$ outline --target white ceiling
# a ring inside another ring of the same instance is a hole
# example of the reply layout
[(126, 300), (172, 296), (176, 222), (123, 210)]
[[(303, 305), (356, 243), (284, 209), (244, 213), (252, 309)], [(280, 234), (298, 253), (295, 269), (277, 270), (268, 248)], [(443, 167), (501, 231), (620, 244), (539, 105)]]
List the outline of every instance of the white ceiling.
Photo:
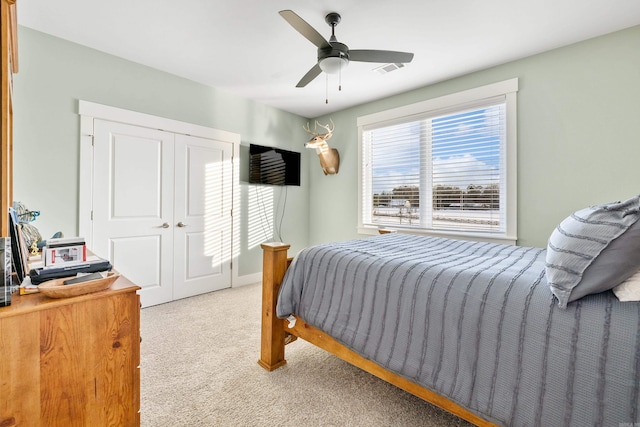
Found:
[[(363, 103), (625, 28), (640, 24), (640, 0), (393, 0), (323, 0), (315, 1), (271, 0), (57, 0), (22, 0), (18, 2), (18, 24), (87, 46), (306, 117), (312, 118)], [(330, 28), (324, 21), (325, 14), (336, 11), (342, 15), (342, 22), (335, 28), (338, 40), (353, 49), (375, 49), (415, 52), (413, 63), (384, 75), (372, 70), (382, 64), (352, 62), (341, 74), (342, 91), (338, 92), (338, 75), (330, 75), (327, 90), (325, 75), (321, 75), (304, 88), (295, 88), (296, 84), (316, 62), (316, 47), (291, 27), (277, 12), (284, 9), (292, 9), (326, 38), (330, 38)], [(329, 104), (324, 103), (328, 89)]]

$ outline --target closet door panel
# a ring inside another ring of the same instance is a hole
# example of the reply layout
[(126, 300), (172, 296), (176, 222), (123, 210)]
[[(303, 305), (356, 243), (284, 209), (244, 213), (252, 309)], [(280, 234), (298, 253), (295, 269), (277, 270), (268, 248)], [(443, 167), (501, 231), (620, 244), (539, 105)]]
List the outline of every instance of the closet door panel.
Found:
[(176, 134), (175, 163), (176, 168), (175, 183), (175, 231), (174, 235), (176, 255), (174, 297), (179, 298), (230, 287), (231, 282), (231, 214), (232, 144), (208, 139)]
[(111, 219), (118, 218), (124, 219), (139, 218), (162, 218), (162, 201), (163, 191), (162, 168), (163, 140), (154, 138), (144, 138), (127, 135), (114, 134), (111, 141), (112, 159), (111, 190), (110, 194), (112, 210)]
[(173, 300), (173, 200), (174, 178), (174, 134), (149, 128), (96, 119), (94, 123), (93, 226), (93, 250), (99, 256), (110, 260), (122, 274), (143, 288), (140, 292), (143, 307)]
[(162, 256), (161, 251), (162, 245), (161, 236), (142, 236), (115, 238), (109, 239), (109, 251), (113, 265), (117, 266), (119, 271), (128, 271), (127, 278), (150, 292), (162, 281), (162, 267), (161, 262)]

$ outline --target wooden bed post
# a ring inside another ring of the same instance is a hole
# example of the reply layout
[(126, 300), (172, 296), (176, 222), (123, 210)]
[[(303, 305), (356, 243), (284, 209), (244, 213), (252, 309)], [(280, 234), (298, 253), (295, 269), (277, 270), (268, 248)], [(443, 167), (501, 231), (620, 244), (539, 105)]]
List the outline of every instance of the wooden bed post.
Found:
[(276, 242), (262, 244), (263, 252), (262, 310), (261, 355), (258, 364), (268, 371), (275, 370), (286, 363), (284, 356), (285, 337), (284, 320), (277, 318), (275, 314), (278, 292), (287, 268), (287, 250), (291, 248), (289, 244)]

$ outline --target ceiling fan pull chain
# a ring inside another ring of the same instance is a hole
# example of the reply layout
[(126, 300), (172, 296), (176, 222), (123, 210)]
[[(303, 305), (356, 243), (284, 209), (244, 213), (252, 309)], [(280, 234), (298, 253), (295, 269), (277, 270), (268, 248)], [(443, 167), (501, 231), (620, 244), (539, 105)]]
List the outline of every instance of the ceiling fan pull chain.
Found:
[(325, 82), (326, 92), (325, 103), (328, 104), (328, 74), (325, 73)]

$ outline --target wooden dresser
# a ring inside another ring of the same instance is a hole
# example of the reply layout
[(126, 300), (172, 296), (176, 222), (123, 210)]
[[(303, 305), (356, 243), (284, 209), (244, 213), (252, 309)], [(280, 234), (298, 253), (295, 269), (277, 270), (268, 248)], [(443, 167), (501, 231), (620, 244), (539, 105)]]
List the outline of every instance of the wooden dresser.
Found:
[(121, 276), (108, 290), (71, 298), (51, 299), (41, 294), (20, 296), (14, 295), (11, 306), (0, 308), (0, 427), (57, 426), (101, 426), (140, 426), (140, 420), (140, 308), (138, 287)]

